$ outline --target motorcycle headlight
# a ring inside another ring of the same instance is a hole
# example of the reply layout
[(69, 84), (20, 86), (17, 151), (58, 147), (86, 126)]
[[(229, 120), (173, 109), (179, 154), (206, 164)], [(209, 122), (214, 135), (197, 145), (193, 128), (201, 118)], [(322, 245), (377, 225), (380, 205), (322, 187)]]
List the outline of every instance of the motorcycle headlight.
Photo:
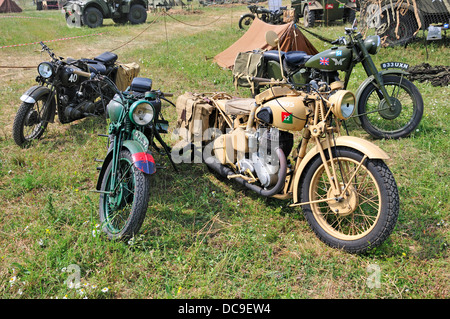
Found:
[(53, 66), (51, 63), (47, 62), (43, 62), (38, 65), (38, 74), (44, 78), (48, 78), (52, 77), (53, 73), (54, 73)]
[(118, 122), (121, 116), (124, 109), (122, 100), (118, 94), (116, 94), (113, 98), (108, 104), (107, 106), (107, 110), (110, 120), (114, 123)]
[(340, 90), (330, 96), (329, 101), (331, 104), (331, 110), (339, 119), (344, 120), (348, 119), (353, 113), (355, 109), (355, 97), (353, 93), (349, 91), (345, 90)]
[(364, 44), (369, 53), (373, 55), (377, 53), (380, 47), (381, 43), (381, 41), (380, 36), (376, 35), (372, 35), (374, 36), (369, 36), (364, 40)]
[(154, 112), (155, 112), (153, 107), (148, 101), (144, 100), (140, 100), (136, 102), (135, 102), (131, 105), (129, 115), (130, 119), (133, 123), (137, 125), (144, 126), (150, 123), (152, 120), (154, 116)]

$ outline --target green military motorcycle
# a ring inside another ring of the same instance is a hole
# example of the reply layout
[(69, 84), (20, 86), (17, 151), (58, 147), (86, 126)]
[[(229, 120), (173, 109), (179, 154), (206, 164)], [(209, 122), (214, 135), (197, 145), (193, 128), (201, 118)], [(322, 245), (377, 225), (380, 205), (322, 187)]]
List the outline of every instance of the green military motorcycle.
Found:
[[(119, 239), (126, 240), (138, 233), (146, 214), (150, 193), (150, 176), (156, 172), (156, 165), (150, 149), (155, 149), (160, 152), (164, 152), (170, 157), (170, 150), (161, 137), (160, 133), (167, 133), (168, 123), (161, 114), (161, 99), (174, 104), (165, 98), (165, 94), (158, 90), (152, 90), (152, 79), (138, 77), (133, 79), (129, 88), (125, 92), (120, 92), (111, 80), (110, 85), (115, 87), (116, 94), (107, 106), (107, 111), (110, 121), (108, 135), (101, 135), (109, 138), (109, 149), (101, 167), (96, 187), (96, 191), (100, 193), (99, 212), (102, 230), (107, 234), (109, 239)], [(163, 150), (157, 147), (154, 140), (158, 141)]]
[[(284, 79), (298, 88), (303, 86), (315, 79), (318, 89), (324, 81), (328, 85), (333, 84), (337, 87), (347, 88), (352, 71), (356, 64), (361, 63), (368, 77), (360, 85), (356, 93), (357, 105), (357, 114), (353, 115), (359, 120), (363, 129), (375, 138), (397, 139), (408, 136), (420, 123), (423, 113), (423, 99), (417, 87), (406, 78), (409, 64), (398, 62), (387, 62), (381, 64), (382, 70), (378, 70), (370, 56), (377, 53), (380, 46), (380, 37), (375, 35), (363, 39), (362, 34), (353, 27), (344, 29), (347, 37), (341, 37), (331, 43), (339, 45), (312, 56), (300, 51), (281, 52), (281, 65), (279, 51), (272, 50), (263, 52), (264, 68), (264, 77), (280, 80)], [(344, 82), (340, 80), (339, 71), (345, 72)]]

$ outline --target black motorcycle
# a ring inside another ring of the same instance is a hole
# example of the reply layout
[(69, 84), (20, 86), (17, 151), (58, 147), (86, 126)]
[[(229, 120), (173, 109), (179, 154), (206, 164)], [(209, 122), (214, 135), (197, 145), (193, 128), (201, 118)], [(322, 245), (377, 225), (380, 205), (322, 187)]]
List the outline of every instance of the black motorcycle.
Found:
[(283, 24), (283, 13), (287, 8), (285, 5), (278, 10), (271, 10), (266, 8), (262, 6), (254, 5), (248, 5), (247, 7), (251, 12), (241, 16), (239, 22), (239, 28), (245, 30), (249, 28), (255, 18), (256, 17), (266, 23), (276, 25)]
[(89, 77), (78, 75), (74, 70), (103, 75), (114, 81), (117, 74), (117, 55), (110, 52), (105, 52), (93, 59), (76, 59), (58, 57), (41, 41), (42, 50), (50, 54), (51, 62), (41, 62), (38, 67), (37, 85), (30, 87), (21, 97), (22, 103), (15, 117), (13, 127), (13, 138), (16, 144), (22, 147), (28, 146), (31, 141), (41, 137), (49, 123), (53, 123), (57, 113), (59, 121), (64, 124), (90, 116), (101, 116), (105, 114), (105, 107), (113, 97), (114, 93), (104, 81), (93, 80)]

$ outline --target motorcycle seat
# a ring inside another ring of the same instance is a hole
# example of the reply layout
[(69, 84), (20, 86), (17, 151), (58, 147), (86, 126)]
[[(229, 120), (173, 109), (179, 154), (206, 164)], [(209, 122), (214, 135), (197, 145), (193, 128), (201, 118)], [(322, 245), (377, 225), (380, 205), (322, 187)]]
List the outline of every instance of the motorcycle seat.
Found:
[(111, 52), (105, 52), (94, 58), (94, 60), (104, 64), (107, 65), (111, 65), (115, 63), (117, 61), (118, 57), (117, 55)]
[[(263, 53), (263, 58), (267, 61), (274, 61), (279, 62), (279, 58), (278, 51), (276, 50), (269, 50), (264, 52)], [(286, 53), (281, 51), (281, 54), (282, 60), (285, 54)]]
[(255, 105), (255, 99), (249, 98), (235, 98), (237, 99), (225, 100), (220, 100), (223, 101), (222, 109), (224, 109), (225, 113), (231, 115), (245, 115), (250, 114), (251, 111)]
[(311, 57), (312, 56), (305, 53), (307, 52), (301, 51), (288, 51), (290, 52), (286, 52), (284, 56), (285, 60), (288, 65), (302, 65), (306, 63)]

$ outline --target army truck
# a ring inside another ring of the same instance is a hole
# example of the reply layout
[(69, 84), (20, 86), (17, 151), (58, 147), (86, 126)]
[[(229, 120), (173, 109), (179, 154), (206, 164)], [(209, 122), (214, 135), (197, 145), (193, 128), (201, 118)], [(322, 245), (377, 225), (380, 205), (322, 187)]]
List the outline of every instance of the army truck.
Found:
[(299, 18), (303, 17), (305, 27), (309, 28), (314, 26), (316, 22), (320, 21), (327, 25), (331, 22), (341, 20), (345, 23), (352, 23), (355, 18), (355, 14), (357, 10), (358, 3), (357, 0), (292, 0), (292, 6), (294, 9), (294, 21), (299, 21)]
[(141, 24), (146, 22), (148, 6), (148, 0), (77, 0), (73, 1), (69, 1), (64, 5), (63, 9), (65, 12), (66, 21), (69, 27), (86, 25), (91, 28), (95, 28), (101, 26), (103, 23), (103, 19), (110, 18), (116, 23), (122, 24), (128, 22), (132, 24)]

